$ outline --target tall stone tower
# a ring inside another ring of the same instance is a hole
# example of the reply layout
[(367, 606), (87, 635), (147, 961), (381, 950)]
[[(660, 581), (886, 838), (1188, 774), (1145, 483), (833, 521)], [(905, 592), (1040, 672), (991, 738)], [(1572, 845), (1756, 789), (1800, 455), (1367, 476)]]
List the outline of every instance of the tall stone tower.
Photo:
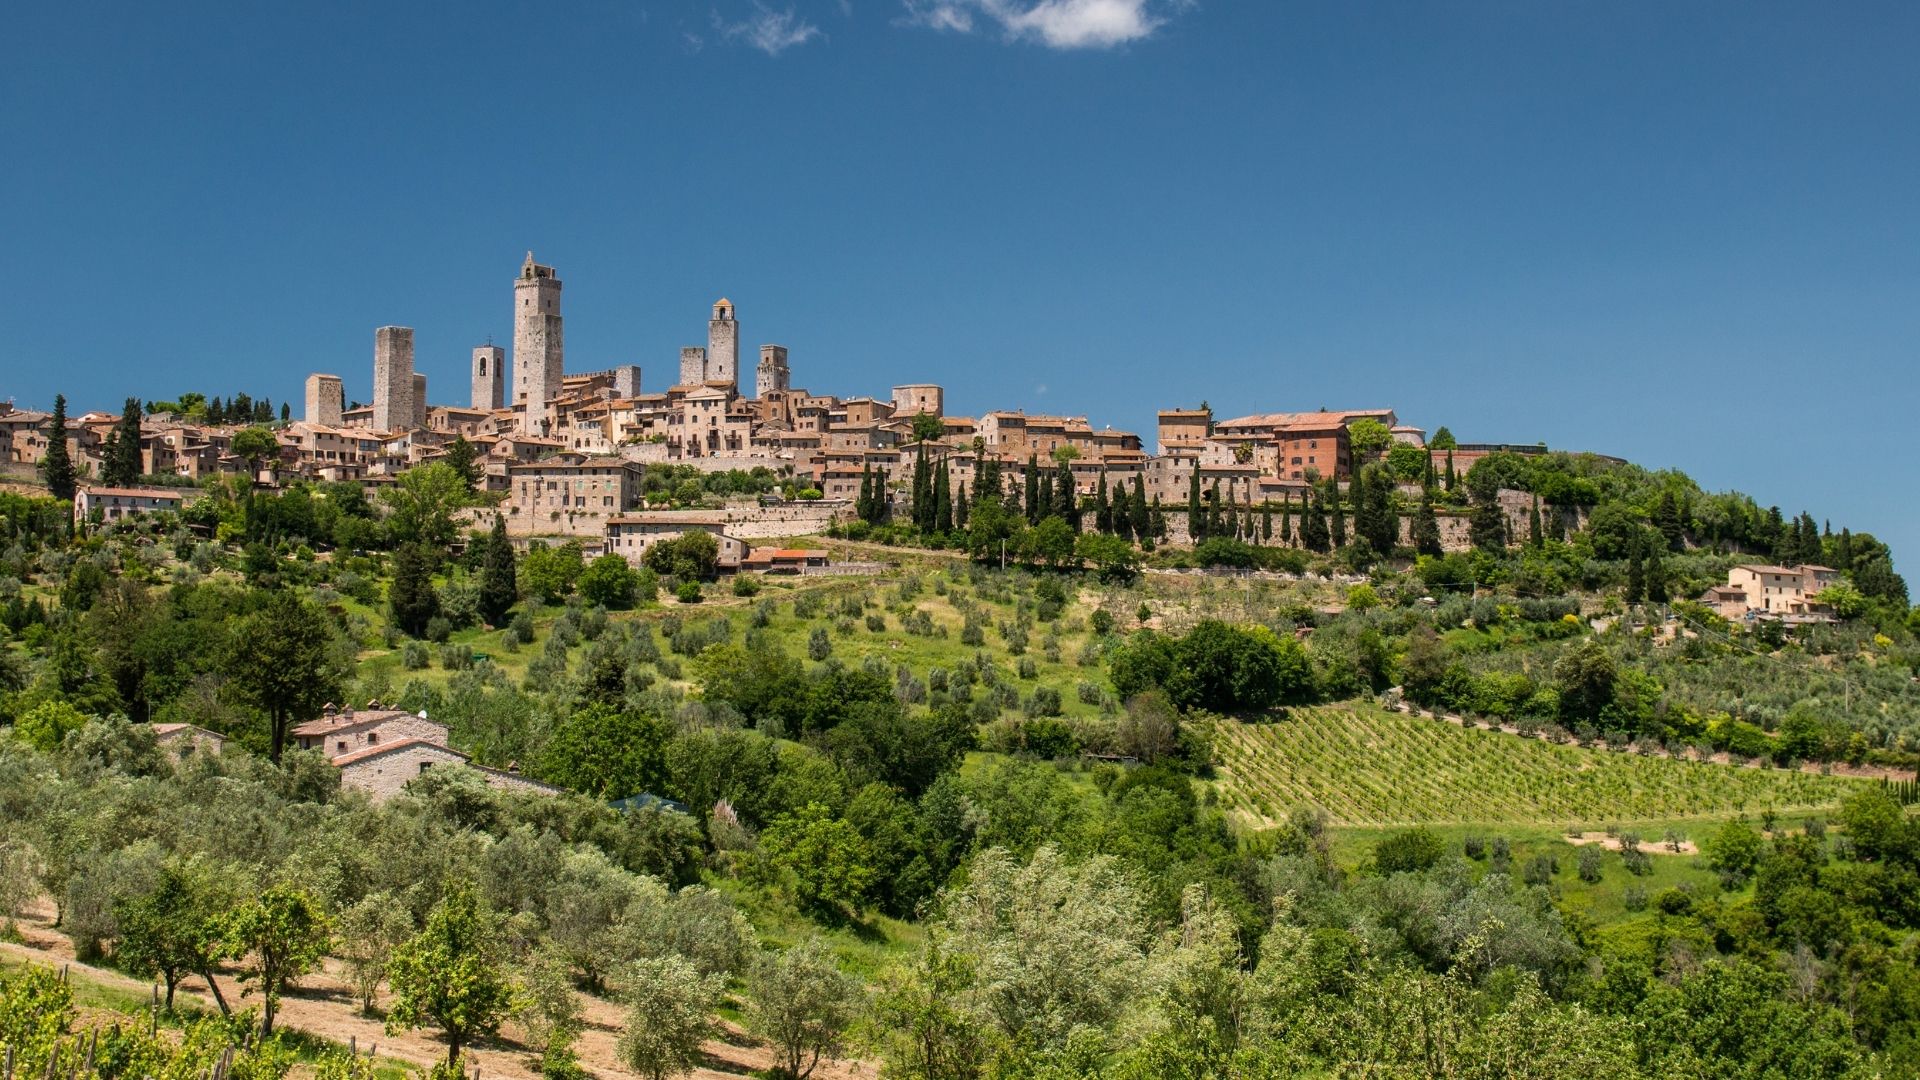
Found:
[(688, 346), (681, 349), (679, 385), (696, 387), (705, 382), (708, 376), (708, 354), (705, 348)]
[(309, 375), (306, 381), (304, 419), (308, 424), (335, 427), (340, 426), (343, 410), (343, 384), (339, 376), (315, 373)]
[(790, 389), (790, 371), (788, 365), (788, 351), (784, 346), (765, 344), (760, 347), (760, 358), (756, 372), (755, 393), (756, 398), (764, 398), (774, 392), (783, 392)]
[(514, 287), (515, 327), (513, 350), (515, 404), (523, 404), (522, 432), (537, 435), (545, 434), (547, 401), (559, 392), (563, 374), (563, 342), (560, 300), (562, 284), (552, 267), (536, 264), (529, 250)]
[(404, 327), (389, 326), (376, 329), (374, 365), (373, 428), (382, 431), (395, 431), (410, 428), (414, 421), (414, 352), (413, 329)]
[(709, 327), (709, 342), (707, 350), (707, 381), (735, 383), (738, 376), (738, 327), (733, 306), (729, 300), (723, 298), (715, 303)]
[(479, 410), (497, 410), (504, 406), (504, 373), (505, 357), (504, 350), (497, 346), (488, 345), (474, 348), (472, 355), (472, 408)]

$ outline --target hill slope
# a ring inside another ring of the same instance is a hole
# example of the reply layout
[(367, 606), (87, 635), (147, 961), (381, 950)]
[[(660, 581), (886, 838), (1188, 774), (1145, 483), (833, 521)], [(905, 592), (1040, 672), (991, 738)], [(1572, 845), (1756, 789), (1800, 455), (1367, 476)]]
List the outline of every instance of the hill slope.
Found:
[(1343, 705), (1293, 709), (1288, 719), (1266, 724), (1222, 723), (1217, 736), (1222, 802), (1241, 820), (1254, 825), (1271, 824), (1297, 805), (1319, 805), (1341, 824), (1366, 826), (1423, 823), (1515, 823), (1564, 824), (1646, 820), (1824, 806), (1837, 803), (1853, 780), (1801, 773), (1692, 762), (1584, 749), (1414, 717), (1367, 706)]

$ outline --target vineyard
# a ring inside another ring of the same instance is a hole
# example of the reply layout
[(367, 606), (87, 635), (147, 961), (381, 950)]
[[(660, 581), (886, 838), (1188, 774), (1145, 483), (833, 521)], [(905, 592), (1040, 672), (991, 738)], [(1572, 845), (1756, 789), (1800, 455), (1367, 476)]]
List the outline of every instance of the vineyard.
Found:
[(1361, 826), (1424, 823), (1593, 823), (1649, 820), (1827, 806), (1837, 803), (1853, 781), (1803, 773), (1688, 762), (1560, 745), (1363, 707), (1294, 708), (1287, 719), (1265, 724), (1223, 723), (1217, 737), (1221, 802), (1236, 816), (1255, 826), (1275, 823), (1294, 807), (1315, 804), (1340, 823)]

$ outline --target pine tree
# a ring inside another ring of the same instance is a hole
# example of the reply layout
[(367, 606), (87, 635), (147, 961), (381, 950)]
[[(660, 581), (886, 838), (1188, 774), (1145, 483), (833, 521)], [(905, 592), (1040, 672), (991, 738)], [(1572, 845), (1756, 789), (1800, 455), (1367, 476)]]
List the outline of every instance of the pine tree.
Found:
[(66, 400), (63, 395), (55, 395), (53, 412), (48, 432), (48, 446), (41, 463), (41, 472), (46, 485), (53, 496), (64, 501), (71, 501), (74, 497), (76, 481), (68, 443)]
[(933, 529), (940, 534), (950, 533), (954, 528), (953, 509), (953, 502), (951, 494), (949, 472), (944, 463), (936, 466), (933, 485), (934, 518)]
[(481, 615), (486, 622), (495, 626), (503, 625), (505, 616), (517, 599), (516, 558), (511, 544), (507, 537), (503, 517), (496, 515), (483, 557), (479, 603)]
[(1129, 502), (1130, 518), (1130, 527), (1137, 540), (1149, 539), (1151, 526), (1149, 507), (1145, 491), (1142, 473), (1136, 472), (1134, 477), (1132, 495)]

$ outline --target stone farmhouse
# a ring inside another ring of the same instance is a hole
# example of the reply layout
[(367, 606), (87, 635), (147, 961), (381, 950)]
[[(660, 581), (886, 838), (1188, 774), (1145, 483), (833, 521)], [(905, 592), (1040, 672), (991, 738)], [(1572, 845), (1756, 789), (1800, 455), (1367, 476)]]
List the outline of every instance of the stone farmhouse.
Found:
[(180, 510), (185, 497), (196, 494), (191, 489), (96, 487), (79, 487), (75, 492), (73, 503), (74, 520), (78, 525), (92, 520), (97, 516), (102, 522), (112, 523), (140, 514)]
[(741, 570), (750, 550), (747, 542), (729, 533), (727, 516), (719, 513), (684, 512), (643, 512), (609, 518), (606, 524), (604, 551), (620, 555), (636, 568), (643, 566), (647, 551), (662, 542), (675, 540), (692, 531), (706, 532), (715, 537), (718, 544), (717, 565), (722, 572)]
[(469, 756), (447, 746), (447, 728), (420, 715), (382, 708), (375, 701), (363, 710), (326, 708), (320, 718), (295, 726), (291, 732), (297, 747), (322, 751), (339, 770), (342, 788), (364, 791), (377, 802), (400, 792), (409, 781), (435, 767), (468, 767), (479, 773), (490, 787), (552, 795), (562, 789), (509, 771), (474, 764)]
[(1832, 608), (1820, 601), (1819, 594), (1828, 586), (1840, 580), (1840, 572), (1831, 568), (1811, 564), (1792, 567), (1758, 564), (1745, 564), (1729, 569), (1727, 584), (1710, 588), (1699, 601), (1729, 620), (1754, 619), (1775, 619), (1787, 622), (1825, 622), (1834, 620)]

